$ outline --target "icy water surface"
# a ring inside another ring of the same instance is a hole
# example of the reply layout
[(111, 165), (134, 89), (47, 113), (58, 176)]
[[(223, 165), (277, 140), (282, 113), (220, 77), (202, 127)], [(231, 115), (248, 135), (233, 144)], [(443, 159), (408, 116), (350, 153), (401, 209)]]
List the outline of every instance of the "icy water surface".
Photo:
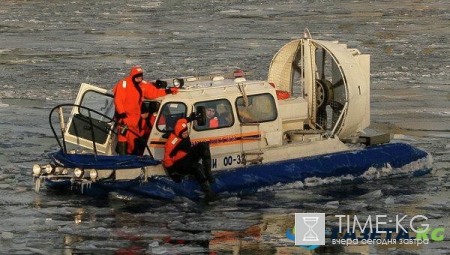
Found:
[[(450, 157), (450, 29), (450, 4), (447, 0), (353, 1), (329, 0), (281, 1), (155, 1), (133, 0), (128, 1), (46, 0), (23, 1), (3, 0), (0, 4), (0, 203), (0, 254), (69, 254), (76, 253), (109, 254), (311, 254), (351, 253), (356, 254), (450, 254)], [(146, 199), (133, 199), (111, 195), (109, 199), (100, 200), (64, 194), (35, 193), (30, 171), (35, 162), (45, 163), (47, 153), (57, 149), (47, 122), (49, 110), (58, 103), (74, 101), (80, 82), (93, 83), (109, 89), (135, 64), (140, 64), (147, 70), (147, 79), (230, 71), (239, 68), (254, 72), (256, 79), (264, 79), (272, 57), (280, 47), (292, 39), (300, 37), (305, 27), (309, 28), (314, 38), (339, 40), (372, 56), (372, 122), (374, 127), (391, 132), (396, 139), (422, 148), (434, 155), (433, 172), (425, 177), (312, 187), (293, 185), (269, 188), (251, 196), (233, 197), (208, 206), (181, 199), (169, 202)], [(444, 241), (421, 245), (360, 245), (356, 246), (326, 245), (311, 252), (295, 246), (285, 235), (286, 230), (293, 227), (295, 212), (323, 212), (328, 215), (347, 214), (363, 215), (427, 215), (430, 226), (446, 228)]]

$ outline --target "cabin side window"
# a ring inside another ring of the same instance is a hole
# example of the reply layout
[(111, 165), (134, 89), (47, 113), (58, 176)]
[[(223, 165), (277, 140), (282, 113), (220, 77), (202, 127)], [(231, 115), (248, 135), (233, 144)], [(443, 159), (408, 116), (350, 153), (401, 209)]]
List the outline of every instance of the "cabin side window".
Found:
[(206, 109), (206, 125), (202, 126), (198, 126), (195, 121), (194, 125), (194, 129), (198, 131), (214, 129), (229, 127), (234, 125), (234, 120), (232, 108), (231, 104), (228, 100), (224, 99), (218, 99), (220, 100), (205, 101), (196, 103), (194, 106), (196, 108), (203, 105)]
[(272, 121), (277, 118), (277, 111), (275, 101), (272, 95), (268, 93), (264, 94), (252, 95), (247, 96), (247, 99), (239, 96), (236, 100), (236, 108), (238, 112), (238, 116), (241, 123), (258, 123)]
[(161, 132), (172, 132), (176, 123), (178, 119), (185, 117), (186, 117), (186, 110), (187, 108), (185, 104), (180, 102), (169, 102), (171, 103), (166, 103), (162, 108), (157, 121), (156, 124), (157, 129)]

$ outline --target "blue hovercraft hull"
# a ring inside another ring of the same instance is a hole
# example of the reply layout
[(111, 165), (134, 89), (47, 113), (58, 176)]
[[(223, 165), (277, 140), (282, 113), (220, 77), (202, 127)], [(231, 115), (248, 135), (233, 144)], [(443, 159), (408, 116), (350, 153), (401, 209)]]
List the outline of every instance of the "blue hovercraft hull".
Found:
[[(225, 194), (246, 194), (254, 192), (261, 188), (278, 184), (286, 184), (298, 181), (303, 181), (307, 178), (315, 177), (320, 178), (351, 176), (358, 178), (371, 168), (380, 169), (389, 165), (392, 169), (392, 173), (395, 177), (397, 170), (417, 160), (422, 160), (426, 163), (428, 153), (411, 145), (402, 143), (392, 143), (365, 148), (361, 150), (341, 152), (304, 158), (294, 159), (248, 166), (234, 169), (226, 170), (215, 173), (216, 181), (211, 187), (215, 192)], [(202, 193), (199, 184), (192, 178), (186, 178), (180, 183), (176, 183), (166, 176), (154, 176), (148, 178), (145, 182), (141, 180), (96, 182), (88, 187), (83, 188), (84, 194), (95, 195), (106, 194), (111, 191), (128, 194), (163, 199), (172, 199), (178, 196), (183, 196), (194, 200), (199, 199)], [(430, 172), (431, 168), (430, 164), (421, 164), (419, 169), (414, 169), (408, 173), (414, 176), (420, 176)], [(66, 185), (70, 188), (71, 182), (63, 184), (56, 181), (46, 180), (46, 184), (51, 188)]]

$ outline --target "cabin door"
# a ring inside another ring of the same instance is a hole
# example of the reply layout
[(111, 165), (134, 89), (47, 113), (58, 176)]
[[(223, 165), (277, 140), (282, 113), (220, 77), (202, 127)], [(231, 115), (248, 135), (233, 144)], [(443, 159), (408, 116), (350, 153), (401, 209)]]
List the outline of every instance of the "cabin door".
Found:
[(112, 120), (114, 116), (115, 108), (113, 95), (109, 93), (106, 89), (83, 83), (80, 88), (65, 129), (64, 136), (65, 141), (69, 143), (93, 150), (99, 153), (103, 153), (109, 155), (113, 154), (115, 146), (115, 140), (116, 135), (113, 133), (114, 123)]

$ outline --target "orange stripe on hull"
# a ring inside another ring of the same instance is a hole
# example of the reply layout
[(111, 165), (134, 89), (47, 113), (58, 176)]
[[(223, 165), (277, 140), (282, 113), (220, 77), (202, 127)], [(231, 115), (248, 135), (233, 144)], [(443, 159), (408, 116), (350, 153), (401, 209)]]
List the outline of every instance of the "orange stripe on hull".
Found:
[[(261, 136), (261, 132), (250, 132), (248, 133), (243, 133), (243, 134), (219, 136), (205, 138), (193, 139), (191, 140), (193, 144), (194, 144), (202, 142), (209, 142), (211, 147), (227, 146), (232, 145), (246, 143), (258, 142), (260, 140), (246, 140), (246, 138), (253, 137), (257, 138)], [(155, 148), (164, 148), (164, 143), (168, 140), (166, 139), (152, 139), (151, 142), (150, 147)]]

